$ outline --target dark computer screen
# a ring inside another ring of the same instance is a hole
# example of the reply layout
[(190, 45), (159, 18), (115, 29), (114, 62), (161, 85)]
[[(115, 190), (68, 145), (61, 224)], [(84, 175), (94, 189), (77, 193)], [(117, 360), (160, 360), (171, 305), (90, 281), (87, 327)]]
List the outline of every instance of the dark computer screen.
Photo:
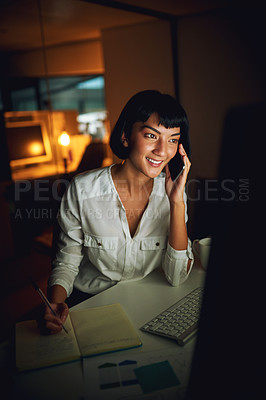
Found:
[(261, 103), (248, 106), (237, 107), (231, 110), (226, 117), (220, 163), (219, 184), (222, 189), (224, 180), (229, 180), (235, 185), (230, 198), (222, 197), (217, 201), (215, 214), (213, 218), (212, 247), (207, 271), (199, 330), (186, 400), (255, 399), (260, 398), (266, 375), (265, 348), (265, 306), (265, 298), (264, 225), (262, 217), (264, 213), (263, 201), (264, 193), (264, 159), (263, 154), (265, 127), (266, 103)]
[(32, 157), (41, 156), (46, 154), (42, 133), (41, 126), (39, 125), (33, 125), (31, 126), (25, 126), (7, 127), (7, 139), (9, 154), (11, 160), (17, 160)]
[(15, 115), (6, 115), (5, 130), (7, 140), (8, 154), (11, 168), (23, 168), (27, 165), (34, 165), (51, 161), (53, 156), (51, 147), (50, 138), (48, 132), (48, 127), (45, 121), (40, 119), (35, 119), (33, 115), (28, 115), (26, 114), (17, 116)]

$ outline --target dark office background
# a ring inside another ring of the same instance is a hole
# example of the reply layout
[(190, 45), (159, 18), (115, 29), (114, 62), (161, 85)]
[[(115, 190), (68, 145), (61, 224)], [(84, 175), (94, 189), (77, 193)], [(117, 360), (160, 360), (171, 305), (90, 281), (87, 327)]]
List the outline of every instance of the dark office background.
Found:
[[(12, 217), (15, 205), (13, 195), (14, 182), (11, 177), (5, 136), (3, 111), (15, 111), (19, 100), (18, 89), (26, 89), (33, 95), (36, 109), (56, 109), (56, 104), (51, 104), (52, 92), (48, 100), (42, 96), (50, 79), (50, 89), (53, 93), (52, 79), (58, 80), (70, 78), (74, 80), (103, 76), (105, 86), (100, 98), (96, 96), (94, 104), (105, 103), (111, 128), (126, 100), (137, 91), (150, 88), (167, 92), (177, 97), (189, 115), (192, 152), (192, 165), (188, 185), (189, 233), (192, 239), (212, 234), (212, 213), (216, 212), (217, 196), (221, 196), (218, 178), (221, 144), (223, 140), (224, 122), (227, 114), (232, 107), (257, 103), (265, 100), (265, 73), (266, 69), (265, 50), (265, 11), (258, 2), (206, 1), (199, 2), (189, 1), (126, 1), (117, 2), (69, 1), (64, 9), (48, 7), (51, 2), (20, 1), (1, 2), (1, 14), (0, 21), (2, 25), (0, 40), (1, 62), (0, 66), (1, 80), (0, 159), (1, 195), (1, 258), (3, 274), (3, 306), (11, 305), (7, 323), (13, 322), (31, 310), (25, 296), (18, 311), (14, 305), (27, 288), (27, 272), (35, 273), (44, 290), (50, 267), (50, 248), (42, 247), (35, 238), (53, 227), (54, 219), (34, 219), (30, 225), (25, 219), (14, 224)], [(31, 204), (31, 194), (20, 207), (47, 208), (47, 203)], [(250, 131), (250, 140), (254, 148), (260, 143), (260, 133)], [(239, 195), (239, 182), (234, 182), (234, 186), (229, 188)], [(56, 22), (52, 27), (50, 18)], [(11, 31), (17, 33), (10, 38)], [(69, 107), (65, 102), (61, 107)], [(59, 204), (53, 202), (55, 209)], [(60, 5), (60, 0), (53, 2)]]

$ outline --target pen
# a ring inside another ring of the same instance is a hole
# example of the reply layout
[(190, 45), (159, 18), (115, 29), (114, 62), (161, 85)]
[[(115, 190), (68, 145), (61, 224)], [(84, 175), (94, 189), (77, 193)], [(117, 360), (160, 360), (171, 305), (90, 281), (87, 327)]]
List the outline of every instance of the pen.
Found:
[[(45, 303), (49, 308), (53, 314), (54, 316), (59, 317), (57, 313), (53, 310), (50, 303), (45, 295), (35, 282), (30, 276), (29, 279), (34, 288), (39, 294), (41, 298), (42, 298)], [(62, 327), (67, 334), (68, 334), (68, 332), (62, 323)]]

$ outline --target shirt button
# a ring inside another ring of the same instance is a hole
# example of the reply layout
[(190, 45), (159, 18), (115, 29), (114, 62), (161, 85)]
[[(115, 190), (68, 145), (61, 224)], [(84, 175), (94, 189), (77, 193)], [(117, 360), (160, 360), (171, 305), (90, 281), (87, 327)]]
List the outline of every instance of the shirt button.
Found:
[(156, 243), (157, 248), (160, 244), (159, 242), (156, 242)]

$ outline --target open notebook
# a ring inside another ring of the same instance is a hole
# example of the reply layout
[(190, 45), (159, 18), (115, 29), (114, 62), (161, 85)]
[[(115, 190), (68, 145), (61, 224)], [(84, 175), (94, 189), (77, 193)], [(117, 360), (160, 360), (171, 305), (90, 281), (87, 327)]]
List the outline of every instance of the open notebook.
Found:
[(141, 346), (141, 342), (135, 329), (120, 304), (112, 304), (105, 306), (75, 311), (70, 311), (69, 315), (64, 325), (69, 333), (67, 334), (62, 330), (59, 334), (45, 336), (40, 334), (36, 321), (27, 321), (16, 323), (16, 368), (20, 371), (40, 368), (76, 360), (85, 357)]

